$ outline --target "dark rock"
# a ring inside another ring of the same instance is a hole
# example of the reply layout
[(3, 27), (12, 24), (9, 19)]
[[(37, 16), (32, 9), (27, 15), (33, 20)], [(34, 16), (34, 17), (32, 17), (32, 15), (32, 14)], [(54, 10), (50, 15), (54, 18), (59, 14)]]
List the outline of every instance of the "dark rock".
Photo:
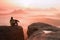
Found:
[(32, 24), (28, 26), (28, 32), (27, 30), (28, 37), (34, 33), (36, 31), (40, 30), (40, 31), (44, 30), (51, 31), (55, 32), (60, 30), (60, 28), (58, 28), (55, 26), (53, 26), (49, 24), (37, 22), (38, 23), (32, 23)]
[(37, 39), (41, 40), (41, 36), (43, 32), (41, 31), (36, 31), (26, 40), (39, 40)]
[(5, 26), (0, 26), (0, 40), (24, 40), (24, 36), (23, 29), (21, 26), (12, 26), (14, 27), (8, 26), (9, 27)]
[(28, 40), (60, 40), (60, 31), (58, 32), (52, 32), (47, 34), (43, 32), (37, 31), (33, 33), (32, 36), (29, 37)]

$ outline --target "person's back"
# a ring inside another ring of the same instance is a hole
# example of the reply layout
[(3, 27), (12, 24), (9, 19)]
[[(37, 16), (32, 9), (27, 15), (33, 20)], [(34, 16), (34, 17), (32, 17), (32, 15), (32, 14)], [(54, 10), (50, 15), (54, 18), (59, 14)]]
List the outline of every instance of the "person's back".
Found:
[(10, 25), (13, 26), (15, 25), (15, 22), (12, 16), (10, 20)]

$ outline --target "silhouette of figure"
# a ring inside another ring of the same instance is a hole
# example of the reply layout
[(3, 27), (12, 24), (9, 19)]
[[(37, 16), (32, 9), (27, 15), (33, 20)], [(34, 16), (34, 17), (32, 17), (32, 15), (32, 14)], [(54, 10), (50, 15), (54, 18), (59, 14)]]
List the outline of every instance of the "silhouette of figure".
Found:
[(20, 22), (18, 20), (14, 20), (15, 22), (15, 26), (18, 26), (18, 22)]
[(12, 16), (10, 20), (10, 25), (13, 26), (18, 26), (18, 23), (19, 21), (15, 19), (14, 20)]
[(15, 22), (12, 16), (10, 20), (10, 25), (13, 26), (15, 25)]

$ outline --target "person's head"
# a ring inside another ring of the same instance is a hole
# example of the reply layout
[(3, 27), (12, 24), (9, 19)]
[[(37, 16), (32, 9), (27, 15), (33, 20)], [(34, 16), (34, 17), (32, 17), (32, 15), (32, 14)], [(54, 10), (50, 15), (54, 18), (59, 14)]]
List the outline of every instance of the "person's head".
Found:
[(10, 18), (13, 19), (13, 17)]

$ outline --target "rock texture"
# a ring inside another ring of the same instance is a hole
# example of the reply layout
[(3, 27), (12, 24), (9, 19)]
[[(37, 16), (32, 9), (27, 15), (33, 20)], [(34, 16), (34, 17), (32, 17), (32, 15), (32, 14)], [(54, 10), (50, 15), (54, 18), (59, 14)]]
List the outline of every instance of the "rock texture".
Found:
[(28, 30), (27, 33), (29, 38), (35, 31), (41, 30), (40, 31), (46, 30), (47, 31), (51, 31), (55, 32), (60, 30), (60, 28), (58, 28), (55, 26), (53, 26), (49, 24), (37, 22), (38, 23), (32, 23), (32, 24), (28, 26)]
[(60, 40), (60, 32), (52, 32), (47, 34), (43, 32), (37, 31), (33, 34), (31, 34), (33, 35), (29, 37), (28, 40)]
[(24, 40), (24, 36), (23, 29), (21, 26), (12, 26), (14, 27), (8, 26), (0, 26), (0, 40)]

